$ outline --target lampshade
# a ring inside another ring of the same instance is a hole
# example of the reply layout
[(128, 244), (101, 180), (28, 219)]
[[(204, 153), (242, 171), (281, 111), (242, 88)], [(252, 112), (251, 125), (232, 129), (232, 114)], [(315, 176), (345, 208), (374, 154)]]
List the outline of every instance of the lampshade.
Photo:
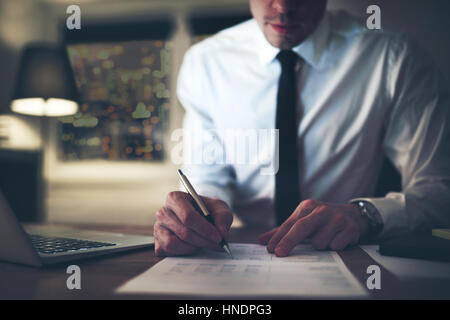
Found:
[(64, 48), (46, 44), (33, 44), (25, 47), (20, 61), (19, 72), (17, 76), (16, 86), (11, 104), (11, 110), (19, 113), (38, 116), (61, 116), (75, 114), (78, 110), (78, 94), (72, 70), (67, 55)]

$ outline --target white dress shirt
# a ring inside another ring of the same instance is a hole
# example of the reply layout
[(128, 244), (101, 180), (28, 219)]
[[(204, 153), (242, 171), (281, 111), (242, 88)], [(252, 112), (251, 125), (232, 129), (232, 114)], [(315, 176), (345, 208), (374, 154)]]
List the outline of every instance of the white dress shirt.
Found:
[[(302, 200), (310, 198), (333, 203), (346, 203), (359, 197), (372, 203), (380, 213), (385, 227), (379, 237), (387, 237), (405, 232), (450, 225), (450, 102), (447, 84), (428, 56), (412, 42), (401, 36), (384, 31), (367, 29), (365, 25), (344, 12), (327, 13), (313, 34), (293, 50), (305, 61), (298, 75), (299, 115), (298, 142), (300, 191)], [(273, 226), (276, 222), (273, 203), (275, 175), (261, 174), (262, 163), (248, 160), (245, 164), (223, 162), (223, 154), (209, 152), (208, 161), (196, 162), (191, 157), (202, 154), (214, 143), (227, 152), (233, 152), (233, 146), (228, 146), (224, 134), (227, 130), (270, 129), (275, 128), (276, 99), (281, 66), (275, 58), (279, 50), (268, 43), (254, 19), (250, 20), (219, 33), (191, 47), (185, 56), (178, 80), (177, 94), (186, 111), (183, 129), (190, 134), (201, 129), (216, 133), (184, 140), (184, 171), (200, 194), (220, 198), (228, 203), (243, 221), (255, 225)], [(372, 198), (385, 154), (402, 175), (402, 192), (392, 192), (381, 198)], [(260, 143), (253, 157), (274, 155), (274, 147), (270, 144)]]

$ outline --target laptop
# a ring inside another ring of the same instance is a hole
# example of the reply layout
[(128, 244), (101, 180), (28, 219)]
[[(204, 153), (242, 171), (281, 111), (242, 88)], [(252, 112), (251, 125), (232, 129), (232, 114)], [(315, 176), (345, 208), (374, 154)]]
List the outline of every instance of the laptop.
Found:
[(139, 248), (152, 247), (154, 244), (154, 238), (149, 236), (129, 235), (117, 233), (90, 231), (80, 229), (39, 225), (22, 226), (9, 206), (0, 190), (0, 261), (22, 264), (36, 267), (82, 259)]

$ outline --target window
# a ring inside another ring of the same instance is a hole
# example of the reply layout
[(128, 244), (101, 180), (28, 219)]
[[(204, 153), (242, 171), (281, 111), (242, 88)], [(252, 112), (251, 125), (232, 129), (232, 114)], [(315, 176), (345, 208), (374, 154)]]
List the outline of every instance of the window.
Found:
[(68, 33), (66, 40), (68, 53), (80, 95), (81, 105), (77, 114), (59, 119), (60, 125), (58, 156), (60, 160), (66, 161), (92, 159), (160, 161), (165, 157), (164, 138), (168, 127), (170, 88), (170, 67), (171, 43), (168, 39), (171, 24), (167, 22), (154, 23), (85, 27), (86, 33)]

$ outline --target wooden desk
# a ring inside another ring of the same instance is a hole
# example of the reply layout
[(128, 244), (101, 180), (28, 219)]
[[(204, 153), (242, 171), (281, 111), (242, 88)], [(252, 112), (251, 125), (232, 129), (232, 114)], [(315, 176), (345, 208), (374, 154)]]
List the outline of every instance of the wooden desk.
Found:
[[(114, 290), (127, 281), (143, 272), (162, 259), (155, 256), (152, 249), (142, 249), (135, 251), (115, 254), (102, 257), (38, 269), (29, 267), (5, 263), (0, 263), (0, 299), (123, 299), (123, 296), (114, 295)], [(406, 281), (401, 281), (381, 267), (381, 277), (382, 289), (370, 291), (370, 299), (450, 299), (450, 281), (424, 281), (420, 280)], [(365, 287), (368, 276), (366, 272), (368, 265), (378, 264), (361, 249), (357, 247), (339, 253), (345, 263), (350, 270)], [(66, 269), (69, 264), (78, 264), (81, 269), (81, 290), (68, 290), (66, 286), (67, 277)], [(230, 242), (239, 242), (256, 243), (257, 236), (264, 230), (232, 229), (230, 236)], [(152, 228), (132, 227), (88, 226), (87, 229), (127, 233), (152, 235)], [(139, 296), (143, 298), (157, 299), (161, 297), (147, 296)]]

